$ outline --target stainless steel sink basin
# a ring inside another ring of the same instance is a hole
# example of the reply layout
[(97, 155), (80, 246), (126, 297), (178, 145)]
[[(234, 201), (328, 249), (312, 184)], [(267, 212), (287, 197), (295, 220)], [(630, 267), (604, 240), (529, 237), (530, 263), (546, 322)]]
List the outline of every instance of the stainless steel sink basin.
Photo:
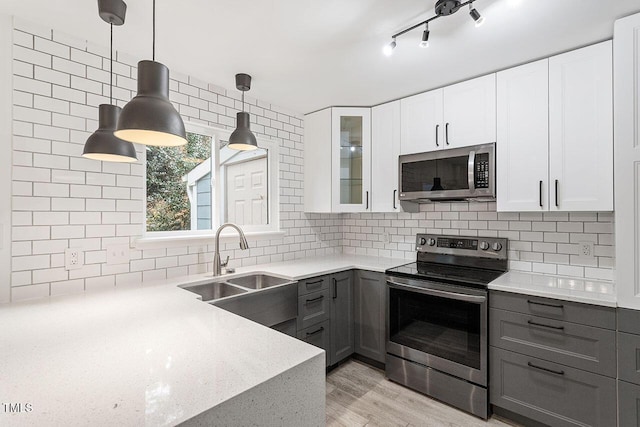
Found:
[(248, 292), (247, 290), (236, 287), (223, 282), (211, 282), (213, 283), (200, 284), (202, 285), (184, 286), (183, 289), (184, 289), (202, 296), (202, 301), (210, 301), (219, 299)]
[(251, 289), (262, 289), (284, 284), (292, 282), (289, 280), (267, 275), (261, 274), (254, 274), (245, 276), (228, 279), (227, 278), (227, 282), (231, 284), (240, 286)]

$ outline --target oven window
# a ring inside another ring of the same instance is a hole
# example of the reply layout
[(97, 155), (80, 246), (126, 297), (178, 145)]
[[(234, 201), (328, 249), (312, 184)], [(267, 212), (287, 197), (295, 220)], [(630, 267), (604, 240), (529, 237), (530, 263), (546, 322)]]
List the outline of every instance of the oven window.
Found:
[(451, 299), (426, 295), (392, 288), (390, 292), (389, 311), (390, 340), (395, 343), (432, 355), (480, 370), (481, 357), (480, 346), (480, 305)]
[(405, 163), (401, 164), (402, 170), (402, 192), (418, 192), (452, 190), (469, 190), (468, 177), (468, 156), (459, 156), (440, 159), (436, 159)]

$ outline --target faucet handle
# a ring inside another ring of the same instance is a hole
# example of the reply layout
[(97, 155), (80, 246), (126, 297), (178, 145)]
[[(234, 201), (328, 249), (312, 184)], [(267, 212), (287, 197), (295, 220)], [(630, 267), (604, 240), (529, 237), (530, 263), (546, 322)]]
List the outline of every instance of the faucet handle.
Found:
[(227, 256), (225, 261), (220, 263), (221, 267), (226, 267), (228, 264), (229, 260), (229, 256)]

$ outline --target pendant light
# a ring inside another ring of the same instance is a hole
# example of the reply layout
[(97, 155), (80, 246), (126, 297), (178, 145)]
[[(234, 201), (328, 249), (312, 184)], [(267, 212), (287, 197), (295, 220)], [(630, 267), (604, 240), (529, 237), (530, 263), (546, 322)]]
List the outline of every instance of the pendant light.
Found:
[(110, 44), (110, 104), (99, 104), (99, 123), (98, 128), (87, 140), (84, 146), (83, 157), (97, 160), (113, 162), (133, 162), (137, 161), (135, 148), (131, 142), (121, 140), (114, 136), (121, 108), (113, 104), (113, 25), (123, 25), (125, 20), (126, 4), (121, 0), (98, 0), (99, 16), (106, 22), (110, 24), (111, 33)]
[(256, 137), (250, 130), (250, 114), (244, 111), (244, 102), (245, 92), (251, 89), (251, 76), (247, 74), (236, 74), (236, 88), (242, 92), (242, 111), (237, 113), (237, 127), (230, 136), (228, 146), (232, 149), (243, 151), (253, 150), (258, 149)]
[(164, 65), (155, 61), (156, 17), (156, 2), (153, 0), (153, 31), (152, 60), (143, 60), (138, 63), (138, 89), (137, 94), (123, 109), (120, 115), (115, 135), (120, 138), (132, 142), (154, 146), (181, 146), (187, 144), (184, 122), (169, 100), (169, 69)]

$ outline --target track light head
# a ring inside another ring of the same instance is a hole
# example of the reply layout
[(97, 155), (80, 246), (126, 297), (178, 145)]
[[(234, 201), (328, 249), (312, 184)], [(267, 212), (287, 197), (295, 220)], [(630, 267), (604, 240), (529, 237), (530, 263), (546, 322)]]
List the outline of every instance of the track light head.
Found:
[(422, 37), (420, 44), (419, 42), (419, 47), (424, 48), (430, 47), (429, 46), (429, 33), (428, 24), (424, 31)]
[(472, 6), (472, 3), (470, 3), (470, 11), (469, 13), (472, 18), (475, 22), (475, 27), (480, 27), (484, 22), (484, 17), (482, 17), (478, 11)]
[(391, 56), (396, 46), (396, 44), (395, 37), (389, 44), (385, 45), (383, 49), (383, 53), (387, 56)]

